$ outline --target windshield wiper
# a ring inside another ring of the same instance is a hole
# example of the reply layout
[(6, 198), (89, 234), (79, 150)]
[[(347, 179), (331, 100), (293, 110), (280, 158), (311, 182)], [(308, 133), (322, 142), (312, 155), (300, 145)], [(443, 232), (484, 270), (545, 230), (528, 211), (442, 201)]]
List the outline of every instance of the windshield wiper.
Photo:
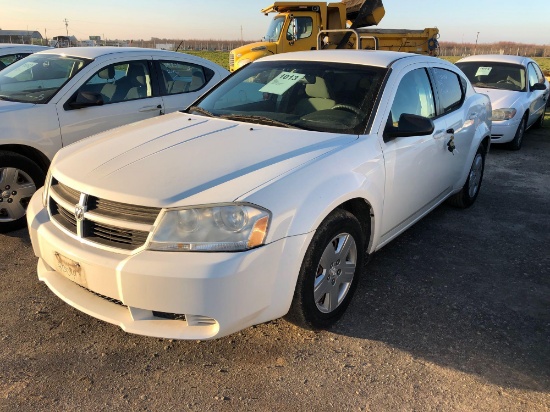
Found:
[(11, 101), (16, 101), (12, 99), (7, 96), (3, 95), (0, 95), (0, 100)]
[(235, 115), (229, 114), (231, 115), (223, 115), (219, 117), (230, 120), (232, 120), (255, 123), (256, 124), (261, 124), (277, 126), (288, 128), (299, 129), (301, 128), (299, 127), (269, 118), (268, 117), (253, 115)]
[(207, 110), (202, 108), (198, 106), (190, 106), (187, 111), (190, 112), (194, 111), (209, 117), (216, 117), (215, 115)]

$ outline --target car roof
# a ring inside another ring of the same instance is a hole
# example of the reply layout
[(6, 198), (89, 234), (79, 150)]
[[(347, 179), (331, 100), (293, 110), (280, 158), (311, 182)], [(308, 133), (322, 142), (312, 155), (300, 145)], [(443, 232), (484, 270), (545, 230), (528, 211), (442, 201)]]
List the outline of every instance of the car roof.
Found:
[(398, 60), (407, 59), (413, 62), (445, 62), (443, 60), (432, 57), (412, 53), (374, 50), (315, 50), (311, 51), (295, 52), (274, 55), (263, 58), (257, 61), (305, 61), (334, 62), (366, 65), (380, 67), (388, 67)]
[(48, 46), (32, 45), (22, 44), (4, 43), (0, 43), (0, 50), (9, 49), (15, 49), (13, 48), (19, 49), (40, 50), (46, 50), (52, 48)]
[(533, 59), (522, 56), (511, 55), (489, 54), (484, 55), (478, 55), (470, 56), (463, 58), (455, 63), (470, 62), (495, 62), (515, 64), (525, 65)]
[(62, 54), (75, 57), (94, 59), (107, 55), (114, 55), (123, 53), (128, 54), (142, 54), (146, 53), (150, 55), (165, 56), (174, 56), (176, 53), (181, 56), (181, 53), (163, 50), (133, 47), (121, 47), (99, 46), (93, 47), (81, 47), (59, 48), (52, 49), (45, 51), (39, 53), (42, 54), (55, 54), (57, 55)]

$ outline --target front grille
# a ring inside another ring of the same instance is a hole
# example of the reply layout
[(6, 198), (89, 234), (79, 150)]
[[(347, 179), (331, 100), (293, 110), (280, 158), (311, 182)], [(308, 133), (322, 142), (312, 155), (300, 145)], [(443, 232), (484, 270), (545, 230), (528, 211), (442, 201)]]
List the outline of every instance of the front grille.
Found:
[(127, 307), (123, 302), (117, 299), (106, 296), (93, 291), (81, 285), (77, 285), (79, 286), (83, 289), (90, 293), (111, 303), (113, 303), (120, 306)]
[[(81, 192), (73, 189), (53, 178), (50, 190), (51, 195), (55, 193), (56, 198), (49, 197), (49, 208), (52, 219), (72, 233), (90, 241), (110, 247), (126, 250), (133, 250), (145, 244), (150, 232), (129, 228), (128, 222), (149, 225), (153, 225), (160, 212), (160, 208), (127, 204), (91, 196), (81, 196)], [(75, 214), (76, 205), (83, 206), (86, 210), (82, 221), (78, 221)], [(104, 219), (108, 219), (115, 224), (104, 223)], [(85, 203), (80, 203), (81, 197)], [(93, 217), (87, 214), (93, 212)]]
[(132, 205), (108, 200), (95, 197), (90, 197), (88, 203), (88, 210), (100, 215), (117, 219), (148, 224), (153, 224), (159, 213), (159, 208)]
[(230, 53), (229, 58), (229, 68), (232, 69), (233, 69), (235, 57), (233, 53)]
[(86, 230), (86, 238), (92, 241), (109, 246), (130, 250), (136, 249), (144, 244), (150, 232), (139, 231), (112, 226), (91, 221), (88, 220)]
[(54, 219), (66, 229), (70, 231), (71, 233), (76, 234), (77, 232), (77, 223), (73, 213), (71, 213), (57, 203), (50, 197), (50, 212), (53, 219)]
[(153, 316), (161, 318), (170, 320), (174, 320), (185, 321), (186, 319), (185, 314), (165, 313), (167, 312), (152, 311), (153, 315)]

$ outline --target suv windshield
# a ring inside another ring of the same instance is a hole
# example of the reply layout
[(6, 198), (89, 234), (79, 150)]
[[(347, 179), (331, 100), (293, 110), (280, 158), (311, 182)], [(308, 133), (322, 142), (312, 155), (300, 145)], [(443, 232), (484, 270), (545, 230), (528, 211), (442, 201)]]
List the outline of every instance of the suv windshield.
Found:
[(384, 68), (347, 64), (320, 62), (286, 61), (264, 62), (259, 61), (244, 67), (204, 97), (197, 106), (193, 106), (188, 110), (201, 115), (219, 117), (247, 122), (336, 133), (361, 134), (365, 132), (366, 125), (386, 72)]
[(526, 83), (525, 68), (520, 65), (492, 62), (465, 62), (456, 64), (463, 71), (474, 87), (480, 87), (500, 89), (514, 91), (526, 91)]
[(11, 65), (0, 72), (0, 99), (18, 102), (33, 103), (43, 104), (48, 102), (62, 86), (91, 61), (86, 59), (56, 55), (44, 55), (34, 54), (23, 59)]

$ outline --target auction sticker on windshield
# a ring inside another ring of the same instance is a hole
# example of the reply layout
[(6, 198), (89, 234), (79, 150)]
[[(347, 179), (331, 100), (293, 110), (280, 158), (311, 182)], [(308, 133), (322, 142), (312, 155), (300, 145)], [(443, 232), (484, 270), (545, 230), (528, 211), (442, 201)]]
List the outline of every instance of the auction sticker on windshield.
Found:
[(305, 76), (304, 74), (300, 74), (287, 72), (282, 72), (258, 91), (262, 92), (274, 94), (281, 95), (285, 92), (291, 87), (299, 81), (303, 79)]
[(492, 69), (491, 67), (479, 67), (475, 75), (476, 76), (484, 76), (489, 75)]

